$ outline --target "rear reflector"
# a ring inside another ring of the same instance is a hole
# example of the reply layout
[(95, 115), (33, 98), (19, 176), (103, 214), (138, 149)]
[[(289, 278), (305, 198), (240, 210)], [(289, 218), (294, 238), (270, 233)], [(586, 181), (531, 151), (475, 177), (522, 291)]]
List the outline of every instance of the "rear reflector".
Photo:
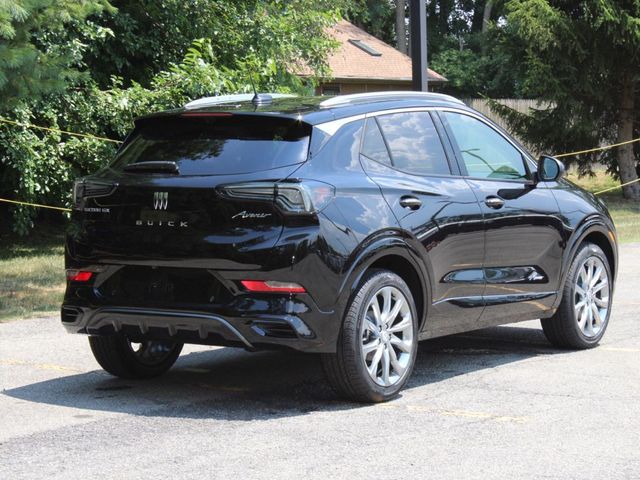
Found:
[(70, 270), (66, 271), (67, 280), (74, 282), (87, 282), (92, 278), (93, 272), (88, 271)]
[(296, 283), (291, 282), (269, 281), (244, 280), (240, 283), (248, 290), (254, 292), (268, 292), (291, 293), (305, 293), (305, 288)]

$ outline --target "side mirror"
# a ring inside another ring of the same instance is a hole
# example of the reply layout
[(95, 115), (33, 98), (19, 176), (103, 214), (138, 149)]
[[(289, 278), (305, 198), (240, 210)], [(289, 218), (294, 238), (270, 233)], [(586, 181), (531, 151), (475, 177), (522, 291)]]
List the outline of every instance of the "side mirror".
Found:
[(552, 156), (546, 155), (541, 155), (538, 162), (537, 179), (542, 182), (555, 181), (563, 177), (565, 173), (565, 166), (561, 161)]

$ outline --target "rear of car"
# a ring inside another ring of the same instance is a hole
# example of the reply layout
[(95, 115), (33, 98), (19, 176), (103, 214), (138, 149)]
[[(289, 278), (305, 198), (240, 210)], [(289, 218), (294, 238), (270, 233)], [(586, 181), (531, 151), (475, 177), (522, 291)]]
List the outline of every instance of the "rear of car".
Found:
[(318, 211), (332, 199), (333, 187), (326, 183), (296, 179), (295, 172), (308, 160), (313, 126), (297, 119), (284, 116), (241, 113), (189, 111), (140, 119), (110, 166), (94, 175), (77, 181), (74, 190), (74, 206), (66, 243), (67, 286), (61, 318), (68, 331), (99, 336), (122, 334), (135, 341), (151, 340), (241, 346), (247, 348), (274, 345), (314, 351), (330, 350), (336, 335), (329, 332), (328, 322), (308, 290), (311, 286), (291, 269), (317, 237), (319, 226)]

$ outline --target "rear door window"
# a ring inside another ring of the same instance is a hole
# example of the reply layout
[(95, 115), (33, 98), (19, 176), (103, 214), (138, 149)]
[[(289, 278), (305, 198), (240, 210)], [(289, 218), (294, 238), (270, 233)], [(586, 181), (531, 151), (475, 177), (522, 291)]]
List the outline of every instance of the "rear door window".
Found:
[(429, 112), (408, 112), (377, 116), (376, 118), (390, 151), (392, 165), (400, 170), (417, 175), (427, 175), (434, 174), (447, 175), (451, 173), (448, 161), (439, 135)]
[(369, 118), (366, 123), (365, 132), (363, 141), (361, 154), (371, 159), (390, 166), (391, 164), (389, 153), (375, 118)]
[(241, 115), (188, 118), (178, 117), (149, 119), (141, 122), (120, 151), (110, 167), (120, 171), (127, 165), (140, 162), (155, 161), (172, 161), (177, 164), (181, 175), (226, 175), (258, 172), (304, 162), (307, 158), (311, 129), (309, 125), (289, 119)]

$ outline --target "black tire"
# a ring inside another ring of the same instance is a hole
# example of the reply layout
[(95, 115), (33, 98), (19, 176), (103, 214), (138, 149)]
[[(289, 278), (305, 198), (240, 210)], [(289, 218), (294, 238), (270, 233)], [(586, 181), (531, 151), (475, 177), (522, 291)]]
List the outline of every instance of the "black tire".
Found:
[(118, 334), (107, 336), (90, 336), (89, 341), (92, 352), (99, 365), (106, 371), (115, 376), (127, 379), (140, 379), (156, 377), (170, 369), (177, 359), (184, 344), (164, 341), (147, 340), (139, 344), (140, 348), (137, 351), (125, 335)]
[[(595, 347), (602, 338), (608, 325), (611, 312), (611, 305), (612, 277), (609, 263), (605, 253), (596, 245), (585, 241), (579, 248), (573, 260), (565, 281), (562, 292), (562, 300), (556, 312), (551, 318), (541, 319), (542, 328), (546, 337), (554, 346), (567, 349), (587, 349)], [(576, 284), (578, 277), (586, 262), (592, 258), (600, 259), (606, 271), (608, 284), (605, 289), (608, 302), (608, 308), (600, 330), (593, 335), (586, 336), (579, 323), (579, 316), (576, 312), (576, 301), (581, 297), (576, 297)]]
[[(418, 341), (417, 334), (418, 319), (415, 304), (410, 290), (406, 283), (397, 275), (389, 271), (376, 269), (366, 273), (347, 307), (338, 341), (336, 353), (322, 355), (323, 366), (331, 386), (338, 395), (359, 402), (384, 402), (394, 397), (403, 388), (413, 369), (416, 357)], [(406, 369), (397, 382), (389, 386), (378, 385), (372, 378), (367, 370), (365, 360), (366, 354), (362, 352), (363, 333), (362, 329), (369, 306), (374, 296), (383, 288), (389, 286), (400, 291), (405, 298), (409, 307), (411, 315), (412, 340)]]

